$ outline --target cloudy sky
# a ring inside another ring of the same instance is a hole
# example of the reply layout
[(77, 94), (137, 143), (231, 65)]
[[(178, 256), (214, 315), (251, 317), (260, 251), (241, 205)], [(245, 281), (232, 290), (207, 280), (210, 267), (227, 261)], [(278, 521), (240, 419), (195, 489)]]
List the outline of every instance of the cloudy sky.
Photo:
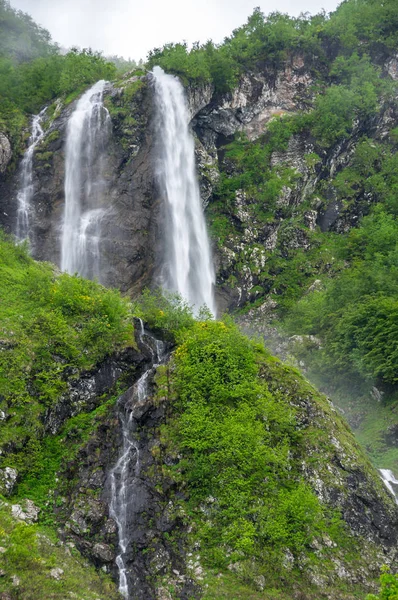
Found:
[(64, 46), (92, 47), (109, 55), (116, 54), (135, 59), (145, 58), (149, 50), (167, 43), (185, 40), (189, 43), (196, 41), (204, 42), (211, 38), (214, 42), (219, 42), (235, 28), (243, 24), (255, 6), (260, 6), (263, 12), (268, 13), (277, 10), (294, 15), (304, 12), (317, 13), (323, 8), (328, 12), (334, 10), (339, 0), (255, 0), (11, 0), (11, 5), (28, 13), (39, 23), (50, 31), (55, 41)]

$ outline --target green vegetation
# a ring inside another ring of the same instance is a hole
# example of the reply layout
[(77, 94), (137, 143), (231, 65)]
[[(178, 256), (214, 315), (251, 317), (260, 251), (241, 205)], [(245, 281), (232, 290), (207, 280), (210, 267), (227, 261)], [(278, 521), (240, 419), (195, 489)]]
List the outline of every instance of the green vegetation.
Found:
[[(159, 368), (156, 380), (158, 402), (168, 399), (169, 415), (167, 423), (161, 427), (161, 447), (154, 447), (153, 456), (159, 460), (159, 468), (184, 490), (185, 500), (178, 499), (177, 511), (190, 527), (192, 547), (200, 549), (200, 561), (206, 567), (208, 588), (204, 598), (290, 598), (288, 590), (305, 590), (308, 598), (319, 598), (319, 592), (302, 573), (303, 567), (316, 570), (321, 564), (324, 573), (333, 571), (333, 560), (343, 555), (356, 565), (360, 564), (360, 542), (352, 543), (338, 511), (321, 503), (303, 474), (303, 461), (316, 466), (318, 475), (333, 486), (328, 469), (331, 438), (336, 437), (356, 464), (355, 468), (370, 473), (370, 466), (364, 458), (345, 425), (331, 409), (330, 405), (293, 371), (269, 355), (262, 345), (243, 336), (229, 318), (217, 323), (209, 317), (194, 322), (187, 306), (175, 298), (170, 301), (146, 293), (134, 308), (153, 328), (164, 327), (175, 340), (178, 345), (169, 366)], [(309, 402), (318, 416), (305, 428), (297, 427), (304, 404)], [(341, 598), (353, 591), (350, 586), (340, 583)], [(363, 591), (358, 586), (351, 597), (363, 598)], [(322, 545), (321, 555), (313, 550)], [(324, 539), (333, 540), (324, 547)], [(259, 584), (264, 592), (255, 592)], [(338, 588), (330, 585), (331, 592)]]
[(398, 597), (398, 575), (394, 575), (390, 573), (388, 568), (384, 568), (380, 580), (381, 587), (380, 594), (376, 596), (372, 594), (367, 596), (365, 600), (396, 600)]
[[(2, 419), (0, 440), (1, 454), (1, 468), (10, 467), (18, 472), (18, 481), (11, 500), (24, 506), (26, 497), (40, 509), (38, 526), (16, 520), (11, 514), (11, 507), (0, 498), (0, 593), (10, 591), (15, 581), (16, 598), (27, 600), (42, 597), (60, 600), (71, 594), (80, 599), (118, 598), (114, 583), (103, 573), (99, 573), (83, 559), (76, 550), (64, 546), (56, 537), (54, 506), (59, 495), (68, 495), (73, 482), (63, 474), (68, 465), (77, 460), (80, 451), (113, 408), (115, 400), (124, 388), (123, 378), (113, 387), (87, 405), (80, 397), (79, 404), (72, 409), (73, 417), (68, 416), (72, 399), (68, 399), (69, 409), (59, 420), (56, 433), (50, 433), (47, 416), (66, 396), (68, 386), (111, 354), (135, 344), (134, 339), (130, 304), (115, 291), (107, 290), (96, 283), (56, 272), (51, 264), (33, 262), (24, 246), (16, 245), (1, 234), (0, 242), (0, 404)], [(51, 569), (62, 569), (53, 574)]]
[[(294, 468), (289, 457), (289, 447), (298, 445), (298, 438), (294, 426), (294, 412), (288, 405), (278, 401), (268, 393), (266, 385), (257, 379), (261, 349), (254, 346), (229, 323), (214, 323), (210, 321), (197, 324), (189, 333), (183, 336), (175, 357), (176, 367), (175, 392), (178, 398), (176, 410), (180, 416), (169, 432), (174, 442), (184, 453), (184, 460), (179, 463), (178, 470), (183, 473), (190, 490), (192, 503), (196, 506), (205, 503), (209, 519), (201, 524), (199, 535), (207, 547), (208, 558), (215, 566), (224, 567), (244, 557), (255, 556), (277, 569), (286, 546), (296, 555), (303, 550), (314, 536), (326, 527), (319, 502), (308, 487), (297, 479), (297, 473), (288, 473)], [(226, 557), (225, 547), (230, 547), (230, 554)], [(259, 495), (262, 499), (260, 506), (258, 502)]]
[(22, 129), (27, 125), (27, 114), (37, 113), (44, 104), (59, 96), (66, 96), (71, 93), (77, 94), (99, 79), (113, 79), (116, 74), (116, 68), (114, 64), (106, 61), (100, 54), (86, 49), (82, 51), (73, 48), (65, 55), (60, 55), (58, 47), (52, 42), (49, 32), (36, 25), (29, 15), (12, 9), (7, 0), (0, 0), (0, 129), (11, 139), (14, 150), (14, 160), (23, 144)]
[[(327, 76), (329, 63), (337, 56), (349, 57), (348, 64), (352, 59), (352, 53), (358, 51), (362, 57), (369, 55), (387, 55), (397, 44), (397, 21), (395, 0), (387, 0), (381, 4), (376, 0), (361, 0), (354, 2), (345, 0), (331, 16), (324, 13), (312, 16), (307, 13), (295, 18), (279, 13), (271, 13), (265, 18), (259, 9), (255, 9), (245, 25), (237, 29), (219, 45), (208, 42), (202, 45), (196, 44), (190, 49), (184, 44), (168, 44), (162, 48), (155, 48), (148, 56), (148, 67), (159, 65), (167, 71), (177, 74), (188, 82), (203, 83), (211, 82), (219, 94), (231, 90), (242, 74), (260, 68), (275, 71), (283, 67), (286, 61), (295, 53), (301, 54), (318, 75)], [(350, 112), (356, 105), (355, 98), (342, 90), (334, 90), (328, 93), (326, 103), (337, 98), (341, 103), (348, 102), (346, 110), (336, 116), (340, 127), (350, 116)], [(372, 104), (367, 100), (361, 108)], [(333, 69), (329, 75), (334, 75)]]
[(385, 212), (380, 206), (371, 215), (364, 218), (359, 229), (353, 229), (346, 237), (341, 239), (340, 248), (341, 257), (351, 266), (342, 271), (338, 278), (324, 280), (324, 290), (314, 292), (304, 297), (291, 311), (287, 323), (290, 332), (320, 335), (325, 342), (322, 356), (326, 367), (340, 370), (343, 374), (349, 368), (366, 378), (392, 384), (398, 382), (398, 357), (396, 343), (398, 332), (397, 308), (398, 304), (397, 269), (398, 245), (398, 222), (396, 217)]
[(0, 544), (2, 548), (0, 556), (0, 568), (2, 572), (0, 579), (0, 594), (15, 589), (13, 597), (25, 600), (36, 600), (41, 597), (50, 600), (63, 600), (71, 595), (78, 600), (116, 600), (120, 596), (116, 593), (114, 584), (109, 577), (103, 573), (97, 571), (83, 559), (76, 550), (68, 548), (59, 542), (51, 531), (38, 526), (16, 521), (11, 515), (11, 506), (0, 499)]
[[(117, 386), (114, 395), (110, 394), (98, 399), (102, 402), (98, 407), (90, 412), (83, 412), (69, 419), (57, 435), (48, 435), (35, 443), (28, 441), (29, 453), (29, 461), (28, 470), (22, 472), (22, 479), (18, 486), (14, 499), (19, 501), (29, 497), (40, 510), (40, 524), (52, 526), (55, 524), (54, 505), (56, 501), (55, 492), (58, 497), (63, 494), (67, 495), (72, 483), (63, 477), (63, 471), (66, 465), (76, 460), (81, 449), (95, 433), (98, 427), (110, 413), (118, 397), (117, 393), (121, 388)], [(20, 459), (17, 465), (22, 464)], [(25, 455), (21, 458), (25, 461)]]
[[(16, 468), (22, 483), (27, 476), (40, 487), (41, 473), (46, 462), (46, 452), (50, 450), (51, 460), (57, 462), (63, 442), (42, 440), (44, 432), (43, 417), (47, 410), (54, 406), (68, 389), (68, 381), (78, 378), (81, 372), (92, 368), (109, 354), (128, 345), (134, 345), (133, 330), (129, 305), (116, 291), (106, 290), (96, 283), (63, 274), (57, 276), (52, 266), (45, 263), (37, 263), (29, 258), (24, 247), (12, 245), (3, 235), (0, 239), (0, 388), (1, 410), (7, 415), (1, 426), (0, 447), (7, 451), (2, 458), (2, 465)], [(60, 437), (67, 435), (74, 426), (82, 433), (94, 423), (95, 413), (87, 417), (76, 417), (77, 422), (71, 421)], [(52, 462), (47, 471), (53, 478), (56, 469)], [(46, 493), (43, 489), (37, 494), (44, 498)], [(67, 441), (63, 450), (69, 447)], [(29, 410), (29, 420), (25, 417)]]

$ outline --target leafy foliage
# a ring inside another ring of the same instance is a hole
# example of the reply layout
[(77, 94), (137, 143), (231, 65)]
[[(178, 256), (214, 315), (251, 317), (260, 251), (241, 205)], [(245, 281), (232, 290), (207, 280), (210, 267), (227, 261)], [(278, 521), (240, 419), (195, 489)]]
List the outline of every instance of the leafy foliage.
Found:
[[(282, 396), (270, 392), (265, 381), (260, 376), (261, 365), (271, 360), (261, 345), (250, 341), (240, 333), (230, 319), (219, 322), (208, 320), (181, 324), (175, 334), (178, 345), (166, 386), (173, 399), (171, 419), (162, 428), (162, 440), (166, 450), (179, 458), (169, 474), (178, 482), (183, 482), (189, 496), (187, 509), (196, 522), (195, 535), (200, 541), (203, 555), (209, 566), (221, 569), (236, 561), (248, 565), (253, 558), (259, 573), (265, 573), (264, 566), (271, 564), (278, 574), (286, 548), (296, 556), (310, 551), (310, 541), (327, 529), (332, 536), (342, 531), (339, 525), (333, 530), (333, 517), (320, 503), (299, 472), (301, 436), (295, 425), (295, 410)], [(147, 296), (142, 316), (152, 318), (156, 297), (149, 304)], [(160, 396), (165, 393), (160, 375), (158, 383)], [(175, 329), (175, 313), (169, 313), (170, 322)]]
[[(359, 63), (368, 52), (372, 56), (381, 52), (387, 53), (396, 47), (397, 39), (397, 19), (394, 0), (388, 0), (382, 4), (374, 0), (345, 0), (335, 12), (328, 15), (324, 12), (316, 15), (302, 14), (297, 18), (275, 12), (266, 16), (257, 8), (248, 19), (247, 23), (237, 29), (218, 46), (210, 41), (203, 45), (195, 44), (189, 50), (186, 43), (168, 44), (161, 48), (157, 48), (150, 52), (148, 58), (148, 68), (159, 65), (167, 71), (172, 72), (191, 82), (212, 82), (217, 93), (224, 93), (231, 90), (243, 73), (252, 71), (257, 67), (275, 71), (281, 68), (294, 52), (305, 55), (308, 64), (313, 64), (318, 73), (327, 74), (331, 61), (338, 56), (344, 58), (356, 52), (360, 53)], [(346, 93), (345, 100), (349, 99)]]
[(398, 320), (398, 289), (397, 285), (398, 253), (397, 241), (398, 237), (398, 223), (396, 217), (380, 209), (362, 220), (361, 228), (352, 230), (342, 242), (340, 250), (342, 257), (350, 262), (350, 267), (341, 272), (338, 278), (324, 281), (325, 289), (305, 296), (292, 311), (287, 321), (288, 330), (296, 333), (318, 334), (325, 340), (323, 358), (329, 366), (333, 365), (344, 372), (349, 366), (366, 377), (379, 379), (389, 383), (396, 383), (398, 379), (398, 356), (396, 346)]
[[(73, 374), (92, 367), (115, 349), (134, 344), (129, 306), (117, 292), (105, 289), (95, 283), (64, 274), (56, 276), (50, 264), (38, 263), (29, 258), (24, 247), (14, 245), (2, 236), (0, 240), (0, 349), (0, 388), (1, 408), (8, 417), (2, 426), (0, 445), (9, 449), (5, 466), (16, 466), (22, 477), (40, 457), (40, 439), (43, 434), (43, 416), (46, 410), (56, 402), (67, 388), (67, 379)], [(28, 407), (30, 418), (25, 418)]]
[(371, 594), (366, 597), (366, 600), (396, 600), (398, 597), (398, 575), (391, 574), (388, 568), (389, 567), (385, 567), (380, 578), (380, 583), (381, 587), (380, 594), (376, 596), (376, 595)]
[(72, 92), (77, 94), (89, 85), (100, 79), (112, 79), (117, 72), (114, 64), (105, 60), (99, 53), (85, 49), (81, 51), (72, 48), (66, 55), (61, 55), (57, 46), (52, 43), (50, 34), (34, 22), (29, 15), (11, 8), (7, 0), (0, 0), (0, 128), (11, 138), (14, 148), (18, 151), (22, 144), (21, 130), (26, 124), (26, 113), (37, 113), (44, 104), (61, 95), (66, 96)]

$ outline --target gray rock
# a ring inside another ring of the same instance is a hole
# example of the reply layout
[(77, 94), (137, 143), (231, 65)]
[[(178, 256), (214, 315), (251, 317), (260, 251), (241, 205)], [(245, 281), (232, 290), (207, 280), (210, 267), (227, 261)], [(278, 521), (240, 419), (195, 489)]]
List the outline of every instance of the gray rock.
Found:
[(93, 546), (92, 552), (94, 556), (104, 562), (111, 562), (115, 559), (115, 555), (113, 550), (106, 544), (102, 543), (98, 543)]
[(55, 579), (59, 581), (61, 578), (62, 580), (62, 575), (64, 574), (64, 570), (60, 568), (52, 568), (50, 572), (50, 576)]
[(24, 521), (27, 523), (32, 523), (37, 522), (40, 510), (32, 501), (27, 499), (28, 500), (24, 500), (23, 507), (20, 505), (12, 505), (11, 510), (13, 517), (19, 520)]
[(11, 160), (12, 156), (12, 149), (11, 144), (9, 140), (5, 134), (0, 132), (0, 175), (6, 171), (7, 167)]
[(318, 214), (316, 210), (311, 210), (304, 213), (304, 222), (307, 227), (313, 232), (316, 228)]
[(398, 53), (397, 55), (388, 60), (386, 64), (386, 69), (388, 73), (393, 80), (398, 81)]
[(0, 493), (5, 496), (9, 496), (12, 492), (15, 486), (18, 477), (18, 473), (15, 469), (8, 467), (3, 468), (5, 469), (0, 469)]

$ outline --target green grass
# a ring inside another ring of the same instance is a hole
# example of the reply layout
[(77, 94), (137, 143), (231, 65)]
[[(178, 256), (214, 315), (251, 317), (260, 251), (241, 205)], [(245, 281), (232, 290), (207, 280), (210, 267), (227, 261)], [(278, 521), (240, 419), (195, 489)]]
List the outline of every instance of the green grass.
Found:
[[(77, 600), (118, 600), (119, 596), (110, 577), (98, 571), (84, 560), (76, 550), (70, 549), (58, 541), (52, 532), (36, 525), (28, 525), (23, 522), (18, 522), (11, 516), (10, 505), (0, 499), (0, 546), (6, 550), (0, 554), (0, 567), (4, 572), (0, 578), (0, 593), (13, 591), (13, 598), (28, 600), (35, 600), (42, 598), (48, 600), (64, 600), (68, 597), (73, 597)], [(53, 568), (63, 569), (59, 581), (50, 574)], [(12, 577), (18, 577), (19, 583), (18, 587), (13, 587)]]
[(92, 368), (108, 355), (129, 345), (134, 345), (133, 328), (129, 302), (121, 298), (118, 292), (106, 289), (94, 282), (87, 281), (79, 277), (56, 273), (52, 265), (45, 263), (38, 263), (29, 258), (24, 247), (15, 245), (1, 235), (0, 244), (0, 408), (7, 415), (0, 432), (1, 465), (16, 468), (21, 480), (29, 474), (36, 474), (43, 458), (41, 440), (44, 434), (43, 418), (46, 411), (51, 410), (68, 388), (68, 380), (78, 378), (81, 372)]
[(222, 573), (215, 571), (210, 571), (206, 576), (204, 582), (205, 591), (202, 600), (290, 600), (289, 596), (279, 590), (272, 590), (256, 591), (251, 587), (242, 583), (237, 577), (230, 573)]

